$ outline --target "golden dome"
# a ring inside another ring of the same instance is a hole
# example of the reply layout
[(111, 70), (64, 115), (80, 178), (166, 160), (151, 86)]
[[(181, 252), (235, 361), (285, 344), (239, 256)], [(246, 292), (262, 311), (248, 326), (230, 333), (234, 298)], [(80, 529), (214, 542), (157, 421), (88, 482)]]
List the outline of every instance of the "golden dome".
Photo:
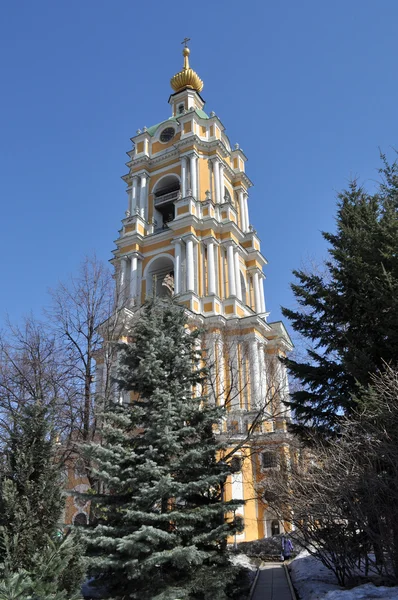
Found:
[(204, 84), (203, 82), (194, 70), (189, 67), (189, 61), (188, 57), (190, 53), (189, 47), (184, 47), (183, 51), (184, 61), (184, 66), (182, 70), (173, 76), (170, 82), (172, 87), (175, 92), (179, 92), (186, 88), (190, 88), (200, 93), (203, 88)]

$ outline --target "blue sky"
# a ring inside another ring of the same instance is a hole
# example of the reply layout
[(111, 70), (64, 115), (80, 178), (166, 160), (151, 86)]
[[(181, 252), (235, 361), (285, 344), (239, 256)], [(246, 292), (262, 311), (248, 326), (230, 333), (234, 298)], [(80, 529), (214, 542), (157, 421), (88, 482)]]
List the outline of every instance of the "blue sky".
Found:
[(47, 301), (46, 290), (75, 270), (84, 255), (94, 250), (105, 260), (109, 259), (127, 203), (122, 180), (131, 138), (136, 130), (168, 118), (169, 78), (182, 67), (181, 39), (191, 37), (191, 63), (206, 84), (202, 93), (208, 111), (214, 110), (226, 127), (231, 143), (239, 142), (248, 157), (247, 172), (254, 183), (249, 199), (251, 220), (261, 239), (263, 252), (269, 262), (265, 290), (272, 321), (281, 318), (280, 305), (295, 305), (290, 289), (291, 270), (312, 261), (320, 263), (327, 251), (319, 231), (333, 229), (337, 193), (353, 175), (370, 187), (377, 178), (379, 146), (392, 158), (398, 137), (398, 97), (396, 25), (398, 18), (397, 0), (318, 0), (254, 1), (220, 0), (180, 3), (148, 0), (140, 4), (131, 0), (18, 0), (0, 3), (0, 204), (0, 323), (7, 311), (15, 320), (31, 310), (38, 312)]

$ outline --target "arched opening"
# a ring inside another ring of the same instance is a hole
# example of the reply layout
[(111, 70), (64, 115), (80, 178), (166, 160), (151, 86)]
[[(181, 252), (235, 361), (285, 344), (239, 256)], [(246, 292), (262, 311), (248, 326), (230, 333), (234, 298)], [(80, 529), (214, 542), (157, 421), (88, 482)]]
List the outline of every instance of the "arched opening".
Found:
[(87, 524), (87, 516), (85, 513), (81, 512), (79, 513), (77, 513), (73, 518), (73, 524), (76, 526), (86, 526)]
[(242, 300), (245, 305), (249, 304), (248, 303), (247, 294), (246, 280), (244, 275), (241, 271), (240, 274), (240, 278), (242, 294)]
[(231, 203), (232, 205), (232, 200), (231, 195), (228, 189), (224, 186), (224, 191), (223, 202)]
[(75, 463), (74, 468), (74, 474), (76, 479), (83, 478), (87, 476), (86, 466), (84, 462), (80, 457)]
[(177, 200), (180, 189), (180, 182), (177, 175), (170, 174), (160, 179), (158, 183), (155, 186), (153, 191), (154, 195), (154, 207), (155, 231), (159, 231), (167, 228), (167, 224), (175, 218), (175, 212), (174, 201)]
[(278, 520), (274, 519), (271, 523), (271, 535), (272, 537), (280, 534), (280, 524)]
[(174, 263), (172, 257), (164, 256), (160, 256), (150, 263), (145, 271), (146, 289), (146, 293), (148, 297), (165, 297), (173, 295), (174, 291)]
[(242, 217), (240, 209), (239, 198), (238, 200), (238, 195), (235, 191), (235, 193), (233, 193), (233, 201), (232, 199), (233, 205), (237, 213), (237, 222), (240, 226), (242, 230), (243, 229), (242, 222)]

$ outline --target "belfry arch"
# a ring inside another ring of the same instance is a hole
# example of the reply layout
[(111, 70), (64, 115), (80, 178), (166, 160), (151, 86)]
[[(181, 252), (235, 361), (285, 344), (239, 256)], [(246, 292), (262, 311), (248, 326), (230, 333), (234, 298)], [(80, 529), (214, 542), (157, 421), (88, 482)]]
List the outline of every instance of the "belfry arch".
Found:
[(167, 229), (167, 224), (175, 218), (175, 208), (174, 203), (178, 198), (180, 190), (180, 179), (178, 175), (174, 174), (167, 174), (159, 179), (154, 186), (153, 191), (155, 230), (163, 229)]
[(146, 267), (144, 273), (144, 278), (146, 282), (146, 297), (165, 297), (173, 295), (174, 287), (174, 261), (172, 256), (168, 254), (163, 254), (151, 260)]

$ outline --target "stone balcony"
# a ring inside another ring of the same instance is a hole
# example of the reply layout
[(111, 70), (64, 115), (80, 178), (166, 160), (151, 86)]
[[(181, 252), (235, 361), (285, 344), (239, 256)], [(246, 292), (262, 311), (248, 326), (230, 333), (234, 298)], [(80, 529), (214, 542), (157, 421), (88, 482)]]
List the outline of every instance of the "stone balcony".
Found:
[(154, 201), (155, 208), (175, 201), (179, 198), (180, 194), (180, 190), (176, 190), (171, 192), (157, 196), (155, 196)]

